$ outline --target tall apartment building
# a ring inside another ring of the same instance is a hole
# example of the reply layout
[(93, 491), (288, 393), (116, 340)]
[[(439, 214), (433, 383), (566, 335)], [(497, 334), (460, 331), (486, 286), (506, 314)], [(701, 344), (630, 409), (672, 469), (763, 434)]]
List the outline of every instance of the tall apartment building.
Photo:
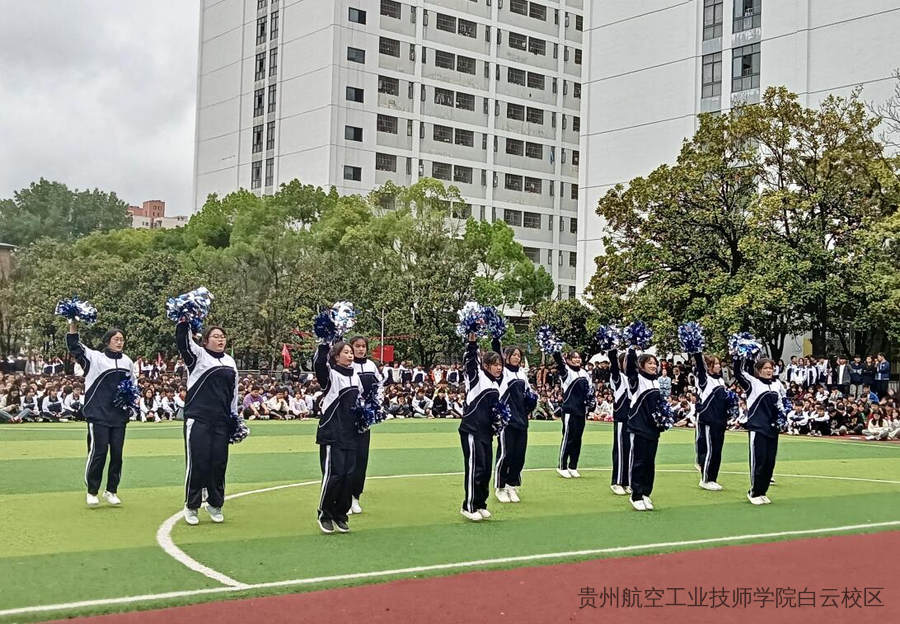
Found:
[(580, 297), (595, 269), (594, 258), (601, 253), (605, 224), (595, 211), (598, 199), (613, 186), (647, 174), (661, 164), (674, 161), (684, 138), (694, 135), (700, 112), (724, 111), (743, 102), (756, 102), (768, 86), (784, 85), (799, 95), (802, 104), (813, 107), (830, 94), (846, 95), (859, 84), (863, 100), (883, 103), (896, 85), (891, 72), (900, 65), (900, 0), (643, 0), (639, 2), (593, 0), (586, 13), (584, 84), (582, 119), (578, 252), (577, 293)]
[(242, 187), (269, 194), (291, 178), (360, 195), (389, 180), (406, 186), (428, 175), (459, 187), (466, 204), (455, 208), (458, 214), (509, 222), (529, 257), (552, 273), (560, 298), (575, 296), (581, 79), (583, 0), (406, 0), (204, 0), (201, 18), (195, 170), (195, 206), (198, 210), (209, 193), (226, 193)]

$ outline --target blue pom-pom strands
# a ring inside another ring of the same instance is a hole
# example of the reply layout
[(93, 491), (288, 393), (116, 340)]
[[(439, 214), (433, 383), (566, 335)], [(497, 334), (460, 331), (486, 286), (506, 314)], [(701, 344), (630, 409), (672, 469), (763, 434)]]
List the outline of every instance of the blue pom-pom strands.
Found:
[(646, 350), (652, 341), (653, 335), (653, 331), (643, 322), (638, 320), (633, 322), (624, 329), (622, 333), (625, 344), (630, 347), (636, 347), (641, 350)]
[(773, 426), (783, 432), (787, 427), (788, 417), (793, 408), (791, 400), (786, 396), (782, 396), (780, 401), (778, 403), (778, 407), (779, 413), (777, 417), (776, 422)]
[(484, 320), (483, 331), (492, 338), (499, 339), (505, 335), (507, 328), (506, 322), (504, 318), (494, 306), (485, 306), (483, 309), (483, 316)]
[(457, 335), (461, 337), (465, 337), (472, 333), (481, 334), (485, 323), (485, 308), (473, 301), (468, 301), (458, 312), (458, 322), (456, 330)]
[(118, 384), (116, 392), (113, 401), (114, 406), (123, 410), (130, 414), (138, 409), (138, 404), (140, 393), (139, 389), (132, 379), (129, 378), (122, 381)]
[(356, 323), (356, 313), (351, 302), (341, 301), (334, 304), (331, 309), (323, 311), (316, 316), (313, 323), (313, 332), (321, 344), (331, 344), (342, 338)]
[(594, 341), (599, 351), (604, 352), (619, 348), (622, 342), (622, 330), (615, 325), (600, 326), (595, 333), (594, 337)]
[(166, 304), (167, 316), (170, 320), (177, 322), (184, 318), (190, 323), (193, 334), (202, 331), (203, 320), (208, 316), (211, 303), (213, 297), (205, 287), (200, 287), (187, 293), (168, 299)]
[(674, 425), (675, 419), (674, 415), (666, 399), (660, 395), (658, 398), (658, 402), (653, 412), (653, 418), (658, 430), (662, 432), (669, 430)]
[(726, 390), (726, 397), (727, 415), (729, 420), (740, 418), (739, 397), (735, 392), (731, 390)]
[(330, 310), (326, 310), (317, 315), (314, 320), (313, 327), (313, 331), (320, 343), (329, 344), (334, 343), (337, 336), (337, 332), (334, 323), (331, 318)]
[(530, 414), (536, 407), (539, 399), (538, 395), (533, 391), (529, 388), (526, 388), (523, 398), (523, 407), (526, 415)]
[(78, 321), (89, 325), (97, 322), (97, 311), (95, 307), (88, 302), (80, 300), (78, 296), (74, 296), (70, 299), (65, 299), (58, 302), (55, 310), (55, 314), (71, 321)]
[(229, 444), (236, 444), (241, 442), (251, 433), (243, 418), (240, 414), (232, 412), (230, 415), (230, 421), (231, 429), (228, 441)]
[(747, 332), (741, 332), (731, 336), (728, 341), (728, 349), (731, 356), (743, 359), (755, 360), (758, 357), (762, 350), (760, 343), (756, 341), (754, 336)]
[(361, 395), (354, 410), (356, 415), (356, 424), (358, 433), (364, 433), (373, 426), (385, 420), (386, 416), (383, 410), (379, 399), (377, 386), (372, 386), (369, 390)]
[(705, 340), (702, 326), (698, 323), (694, 321), (690, 321), (679, 326), (678, 331), (678, 335), (682, 350), (686, 353), (690, 354), (703, 353), (705, 346)]
[(492, 407), (492, 426), (494, 435), (499, 436), (508, 425), (511, 418), (511, 413), (507, 404), (503, 401), (499, 401)]
[(540, 348), (544, 353), (551, 354), (561, 351), (563, 343), (557, 336), (553, 328), (547, 325), (541, 325), (536, 334), (536, 340)]

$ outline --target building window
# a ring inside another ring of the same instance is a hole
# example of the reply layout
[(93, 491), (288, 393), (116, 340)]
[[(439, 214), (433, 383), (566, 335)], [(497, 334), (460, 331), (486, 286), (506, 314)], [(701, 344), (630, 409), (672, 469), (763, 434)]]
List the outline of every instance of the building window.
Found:
[(575, 24), (575, 29), (578, 31), (583, 31), (583, 17), (580, 15), (576, 15)]
[(523, 251), (526, 257), (531, 261), (536, 264), (540, 262), (540, 250), (536, 248), (528, 247), (523, 247)]
[(520, 191), (522, 190), (522, 176), (507, 173), (505, 176), (505, 188), (509, 190)]
[(529, 37), (528, 42), (528, 51), (536, 55), (546, 55), (546, 42), (541, 39)]
[(432, 177), (442, 180), (450, 181), (452, 177), (452, 167), (449, 163), (433, 162), (432, 165)]
[(471, 184), (473, 177), (473, 170), (471, 167), (461, 166), (454, 166), (454, 170), (453, 179), (456, 182)]
[(574, 51), (574, 63), (578, 65), (582, 65), (582, 50), (576, 48)]
[(580, 132), (580, 117), (576, 116), (574, 118), (573, 116), (572, 127), (572, 131), (577, 133)]
[(257, 19), (256, 38), (256, 44), (259, 45), (265, 43), (266, 39), (267, 29), (267, 18), (264, 16)]
[(455, 64), (455, 54), (440, 50), (435, 50), (435, 59), (434, 63), (436, 67), (454, 70)]
[(351, 47), (347, 47), (347, 60), (352, 62), (361, 63), (365, 64), (365, 50)]
[(265, 52), (261, 52), (256, 54), (255, 70), (255, 80), (261, 80), (265, 78)]
[(546, 21), (546, 12), (547, 10), (545, 6), (532, 2), (529, 5), (529, 16), (532, 18), (537, 19), (542, 21)]
[(463, 56), (459, 55), (461, 56), (457, 56), (457, 66), (456, 68), (458, 72), (472, 74), (473, 76), (476, 72), (476, 60), (473, 58)]
[(379, 76), (378, 81), (378, 92), (390, 95), (399, 96), (399, 79), (382, 76)]
[(535, 229), (540, 229), (541, 225), (541, 216), (539, 213), (529, 212), (525, 211), (523, 217), (522, 226), (526, 228)]
[(345, 126), (345, 140), (362, 142), (363, 138), (363, 129), (359, 127)]
[(542, 180), (537, 178), (527, 177), (527, 175), (524, 179), (524, 188), (525, 192), (535, 193), (540, 194), (542, 191)]
[(506, 138), (505, 143), (505, 150), (507, 154), (515, 155), (520, 156), (524, 154), (524, 141), (508, 138)]
[(458, 21), (458, 34), (472, 38), (477, 38), (477, 24), (474, 22), (466, 20), (460, 18)]
[(508, 225), (512, 226), (521, 227), (522, 225), (522, 212), (517, 210), (504, 209), (504, 215), (503, 219)]
[(380, 11), (380, 15), (391, 17), (397, 19), (401, 19), (401, 7), (400, 3), (393, 0), (381, 0)]
[(252, 153), (257, 153), (262, 151), (263, 147), (263, 125), (258, 125), (254, 126), (252, 134)]
[(458, 219), (468, 219), (472, 214), (472, 208), (470, 204), (462, 203), (453, 203), (451, 206), (451, 216)]
[(361, 181), (361, 167), (349, 166), (345, 165), (343, 172), (343, 178), (346, 180)]
[(383, 171), (396, 172), (397, 166), (397, 157), (394, 155), (380, 153), (376, 153), (376, 159), (375, 168), (379, 171)]
[(274, 77), (277, 71), (278, 49), (274, 48), (269, 51), (269, 71), (268, 73), (269, 77)]
[(528, 16), (528, 2), (525, 0), (510, 0), (510, 12), (519, 14)]
[(577, 222), (578, 222), (577, 218), (573, 217), (571, 218), (570, 219), (570, 225), (569, 230), (571, 234), (576, 234), (577, 232)]
[(511, 103), (507, 103), (507, 118), (511, 119), (520, 120), (525, 120), (525, 106)]
[(277, 97), (276, 84), (273, 84), (268, 87), (268, 93), (267, 112), (271, 113), (275, 112), (276, 108)]
[(529, 88), (544, 90), (545, 88), (545, 75), (529, 72), (528, 71), (527, 78), (527, 83)]
[(256, 189), (261, 186), (262, 170), (262, 161), (254, 161), (251, 166), (251, 189)]
[(254, 110), (253, 114), (255, 118), (256, 117), (264, 114), (265, 108), (264, 101), (265, 103), (265, 89), (256, 89), (254, 93)]
[(400, 58), (400, 41), (384, 37), (379, 37), (379, 53)]
[(433, 127), (433, 140), (437, 142), (449, 143), (453, 143), (453, 130), (451, 127), (435, 124)]
[(275, 148), (275, 121), (267, 122), (267, 131), (266, 146), (266, 150), (271, 150)]
[(733, 53), (732, 92), (738, 92), (759, 87), (760, 75), (760, 43), (740, 47), (733, 49)]
[(378, 114), (377, 117), (377, 131), (394, 134), (398, 134), (398, 118), (393, 116)]
[(364, 102), (364, 89), (353, 87), (348, 86), (346, 89), (346, 98), (348, 101), (352, 101), (361, 103)]
[(269, 0), (257, 0), (257, 9), (260, 10), (266, 8), (268, 1)]
[(349, 9), (349, 21), (355, 23), (362, 24), (366, 24), (366, 11), (351, 7)]
[(529, 107), (527, 109), (527, 116), (526, 118), (528, 122), (538, 124), (543, 124), (544, 116), (544, 111), (541, 109)]
[[(569, 252), (569, 266), (573, 268), (577, 267), (577, 254), (574, 252)], [(570, 298), (574, 295), (570, 294)], [(572, 288), (574, 287), (569, 287)]]
[(572, 155), (572, 163), (570, 163), (574, 166), (578, 166), (580, 161), (580, 152), (577, 150), (573, 150)]
[(454, 105), (454, 91), (438, 88), (434, 88), (434, 100), (435, 104), (453, 107)]
[(722, 64), (721, 52), (702, 56), (702, 97), (705, 98), (715, 96), (719, 96), (721, 92)]
[(279, 11), (274, 11), (270, 17), (270, 40), (274, 40), (278, 38), (279, 24)]
[(274, 158), (269, 158), (266, 160), (265, 173), (265, 186), (269, 187), (273, 185), (274, 179)]
[(437, 13), (436, 16), (436, 28), (447, 32), (456, 33), (456, 18), (445, 14)]
[(523, 70), (517, 69), (510, 67), (508, 69), (507, 82), (513, 84), (522, 85), (522, 86), (526, 85), (526, 72)]
[(572, 184), (571, 186), (570, 193), (570, 197), (573, 201), (578, 199), (578, 186), (577, 184)]
[(516, 49), (524, 51), (527, 50), (528, 42), (527, 37), (518, 33), (510, 32), (508, 39), (508, 44), (510, 48)]
[(457, 92), (456, 95), (456, 108), (461, 109), (472, 111), (476, 110), (475, 109), (475, 96), (472, 94)]
[(733, 31), (735, 33), (741, 32), (755, 28), (760, 27), (761, 23), (761, 8), (762, 0), (734, 0), (734, 8)]
[(708, 40), (720, 37), (722, 36), (723, 22), (723, 0), (704, 0), (703, 35), (703, 40)]
[(581, 99), (581, 84), (579, 83), (573, 83), (573, 97), (577, 99)]
[(470, 130), (466, 130), (456, 129), (454, 135), (454, 143), (460, 145), (470, 147), (474, 147), (474, 132)]
[(543, 145), (538, 143), (527, 142), (525, 148), (525, 156), (530, 158), (539, 159), (543, 159)]

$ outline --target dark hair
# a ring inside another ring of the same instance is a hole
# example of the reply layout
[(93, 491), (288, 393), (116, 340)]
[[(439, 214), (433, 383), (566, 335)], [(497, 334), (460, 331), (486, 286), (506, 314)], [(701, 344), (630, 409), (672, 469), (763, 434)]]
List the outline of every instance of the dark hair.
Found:
[(203, 331), (202, 336), (202, 345), (206, 345), (209, 339), (209, 335), (215, 330), (221, 331), (223, 335), (227, 337), (227, 333), (225, 331), (221, 326), (214, 325), (208, 327)]
[(566, 353), (565, 359), (569, 360), (571, 359), (575, 356), (583, 357), (581, 353), (577, 350), (571, 350)]
[(706, 367), (711, 370), (717, 361), (721, 363), (720, 358), (714, 355), (704, 355), (703, 357)]
[(103, 347), (108, 347), (112, 338), (117, 334), (121, 334), (125, 340), (125, 334), (123, 330), (116, 328), (110, 328), (103, 336), (101, 340)]
[(348, 343), (352, 346), (361, 341), (365, 344), (367, 351), (369, 347), (369, 342), (367, 338), (361, 335), (358, 335), (351, 338)]
[(659, 363), (658, 359), (655, 355), (645, 353), (640, 356), (638, 360), (638, 366), (642, 369), (646, 363), (651, 359)]
[(767, 364), (771, 365), (774, 369), (775, 365), (774, 361), (768, 358), (761, 358), (756, 361), (754, 365), (754, 369), (757, 373)]
[(504, 361), (508, 362), (511, 356), (517, 351), (519, 352), (520, 360), (523, 358), (523, 352), (521, 348), (517, 346), (508, 346), (503, 349), (503, 357)]
[[(332, 345), (331, 350), (330, 348), (328, 359), (331, 364), (336, 364), (336, 358), (341, 352), (345, 346), (350, 346), (349, 344), (342, 341), (338, 341)], [(352, 346), (351, 349), (352, 352)]]
[(502, 360), (501, 355), (493, 351), (486, 351), (482, 356), (482, 362), (484, 366), (487, 366), (495, 364), (502, 364)]

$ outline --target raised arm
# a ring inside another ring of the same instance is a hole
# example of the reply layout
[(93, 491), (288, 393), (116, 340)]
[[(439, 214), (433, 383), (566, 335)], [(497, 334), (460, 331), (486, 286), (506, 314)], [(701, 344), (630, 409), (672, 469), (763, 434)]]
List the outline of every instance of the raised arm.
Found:
[(85, 374), (87, 374), (93, 352), (81, 343), (77, 325), (74, 321), (70, 321), (69, 328), (66, 337), (66, 343), (69, 351), (82, 368)]
[(474, 334), (470, 334), (466, 347), (463, 358), (465, 373), (471, 387), (478, 383), (479, 369), (478, 346)]
[(616, 348), (608, 350), (607, 354), (610, 364), (610, 378), (612, 382), (618, 386), (621, 384), (621, 371), (619, 367), (618, 353)]
[(703, 355), (700, 353), (694, 353), (693, 355), (695, 363), (695, 372), (698, 384), (701, 388), (706, 386), (708, 378), (706, 373), (708, 373)]
[(744, 368), (745, 364), (749, 363), (749, 360), (743, 360), (738, 357), (734, 357), (732, 361), (732, 365), (735, 378), (741, 388), (747, 392), (750, 392), (751, 385), (749, 380), (748, 373)]
[(181, 320), (176, 326), (176, 345), (182, 360), (191, 372), (196, 365), (201, 348), (195, 343), (190, 334), (190, 326), (189, 322), (185, 320)]
[(637, 353), (634, 347), (629, 347), (626, 352), (625, 365), (625, 374), (629, 381), (636, 381), (639, 374)]
[(559, 376), (561, 381), (568, 375), (568, 370), (560, 352), (555, 350), (552, 355), (552, 356), (557, 366)]
[(328, 354), (331, 347), (327, 344), (320, 344), (315, 352), (313, 360), (313, 366), (316, 378), (323, 391), (323, 393), (330, 382), (330, 367), (328, 363)]
[(500, 355), (501, 360), (504, 365), (506, 364), (505, 359), (503, 355), (502, 346), (500, 338), (494, 337), (491, 342), (492, 350)]

